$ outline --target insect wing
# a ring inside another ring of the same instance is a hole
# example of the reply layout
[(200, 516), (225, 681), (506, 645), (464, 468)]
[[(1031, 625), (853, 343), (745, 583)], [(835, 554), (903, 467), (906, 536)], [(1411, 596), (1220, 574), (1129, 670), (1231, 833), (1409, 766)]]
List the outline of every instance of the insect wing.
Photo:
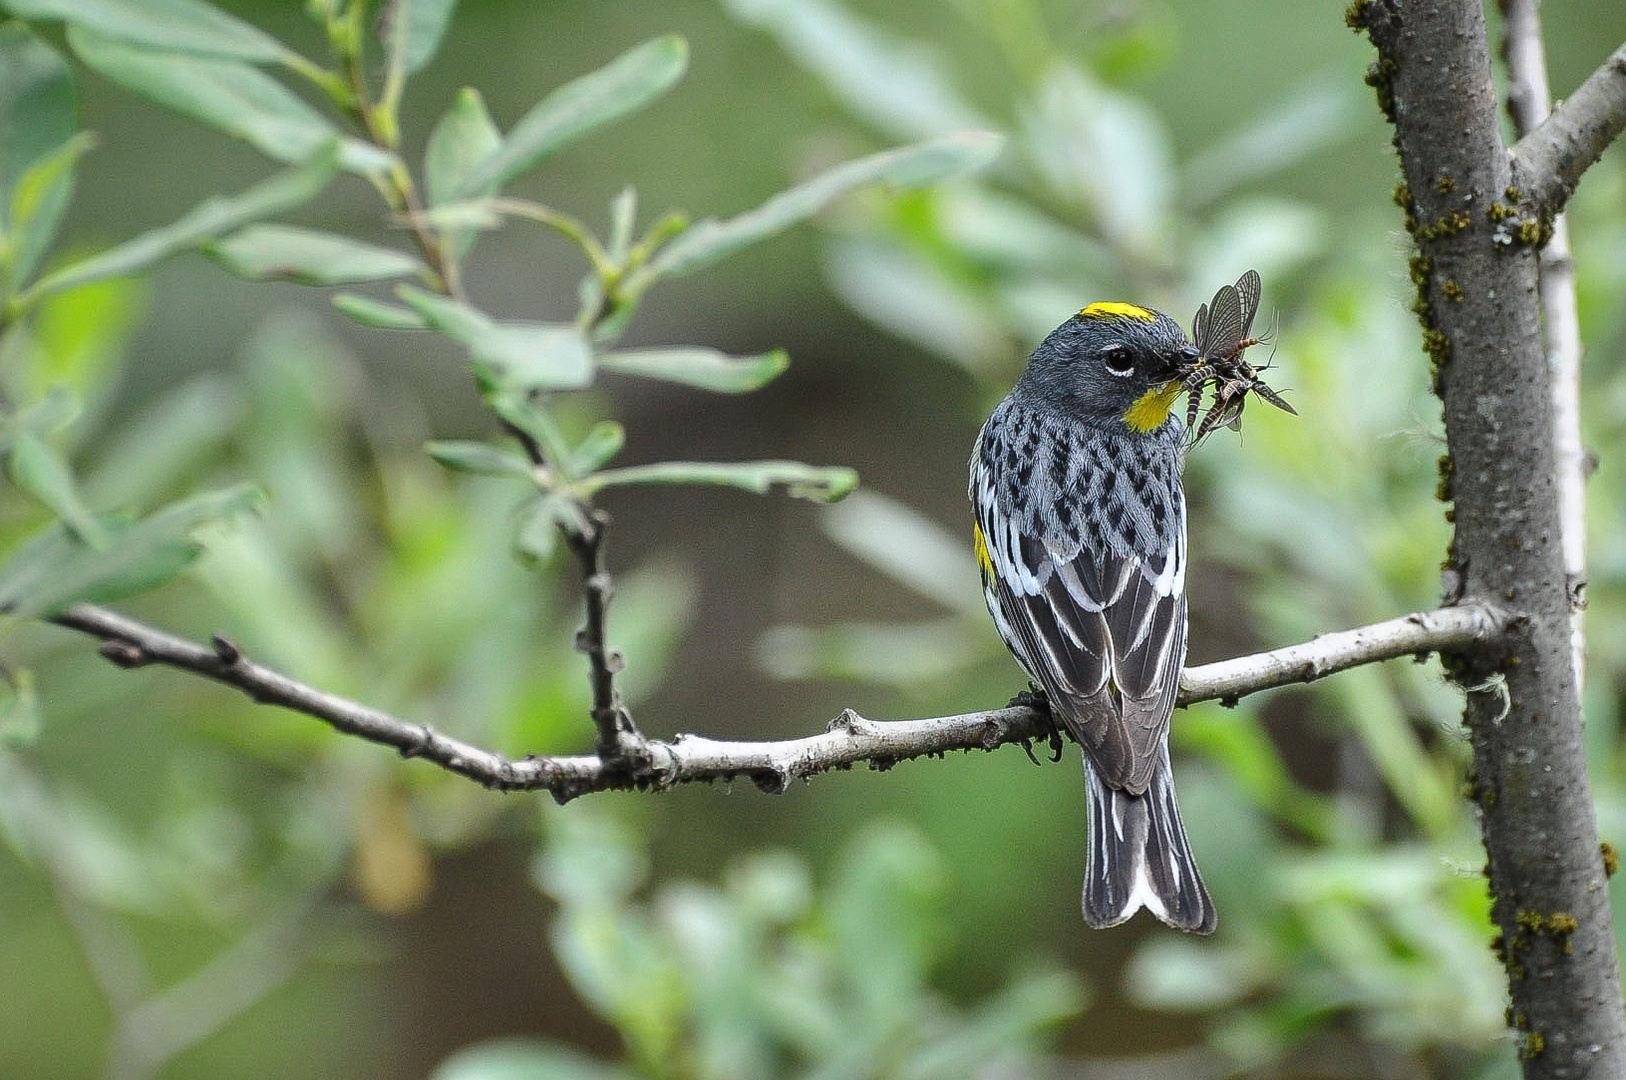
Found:
[(1207, 340), (1210, 335), (1209, 305), (1203, 303), (1198, 309), (1193, 319), (1192, 328), (1192, 341), (1197, 347), (1201, 357), (1208, 357)]
[(1209, 307), (1209, 320), (1204, 338), (1195, 342), (1202, 356), (1207, 359), (1230, 359), (1243, 339), (1243, 326), (1241, 300), (1235, 287), (1228, 285), (1221, 288), (1215, 295)]
[(1293, 407), (1262, 381), (1255, 380), (1251, 388), (1254, 393), (1270, 404), (1293, 415), (1298, 415)]
[(1238, 342), (1247, 337), (1258, 310), (1262, 293), (1262, 284), (1260, 276), (1256, 270), (1250, 269), (1237, 281), (1235, 288), (1240, 306), (1241, 322)]

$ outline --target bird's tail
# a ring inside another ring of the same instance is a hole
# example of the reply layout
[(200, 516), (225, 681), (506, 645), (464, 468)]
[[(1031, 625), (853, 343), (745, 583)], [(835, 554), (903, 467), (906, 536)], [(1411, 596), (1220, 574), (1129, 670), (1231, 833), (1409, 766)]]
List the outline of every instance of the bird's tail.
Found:
[(1177, 805), (1166, 746), (1144, 795), (1136, 796), (1103, 783), (1086, 756), (1084, 767), (1089, 806), (1089, 840), (1083, 896), (1083, 916), (1090, 926), (1099, 928), (1121, 924), (1143, 905), (1165, 924), (1184, 930), (1207, 934), (1216, 928), (1216, 912), (1191, 853)]

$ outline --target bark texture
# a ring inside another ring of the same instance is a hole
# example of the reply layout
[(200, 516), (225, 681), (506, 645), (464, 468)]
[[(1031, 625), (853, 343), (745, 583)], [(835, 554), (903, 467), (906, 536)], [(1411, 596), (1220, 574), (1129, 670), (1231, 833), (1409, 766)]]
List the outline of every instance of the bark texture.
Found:
[(1417, 302), (1444, 407), (1449, 454), (1441, 462), (1443, 495), (1454, 500), (1455, 538), (1445, 574), (1451, 598), (1495, 603), (1527, 615), (1506, 652), (1468, 651), (1457, 659), (1457, 676), (1466, 687), (1505, 683), (1506, 694), (1468, 693), (1465, 716), (1475, 752), (1470, 786), (1480, 810), (1499, 953), (1506, 971), (1525, 1078), (1626, 1077), (1626, 1031), (1605, 872), (1585, 765), (1570, 639), (1571, 596), (1564, 571), (1549, 369), (1543, 352), (1536, 256), (1559, 205), (1535, 207), (1518, 188), (1501, 134), (1480, 0), (1415, 3), (1373, 0), (1351, 6), (1350, 21), (1368, 32), (1380, 56), (1369, 77), (1394, 128), (1406, 185), (1397, 195), (1419, 249), (1412, 266)]

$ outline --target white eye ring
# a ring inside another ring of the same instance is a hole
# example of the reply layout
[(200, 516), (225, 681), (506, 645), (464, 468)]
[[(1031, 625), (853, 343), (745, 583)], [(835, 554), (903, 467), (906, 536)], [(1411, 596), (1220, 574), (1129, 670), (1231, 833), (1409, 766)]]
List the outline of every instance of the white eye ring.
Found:
[(1133, 373), (1135, 365), (1133, 356), (1128, 348), (1122, 345), (1115, 345), (1104, 349), (1100, 355), (1105, 369), (1111, 374), (1118, 377), (1127, 377)]

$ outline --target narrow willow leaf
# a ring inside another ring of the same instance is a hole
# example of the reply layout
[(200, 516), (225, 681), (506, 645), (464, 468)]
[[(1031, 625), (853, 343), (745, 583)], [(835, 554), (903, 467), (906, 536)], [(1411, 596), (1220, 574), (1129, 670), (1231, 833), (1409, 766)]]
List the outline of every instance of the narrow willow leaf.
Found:
[(471, 233), (499, 228), (505, 222), (503, 217), (488, 198), (447, 202), (421, 211), (420, 221), (444, 233), (461, 232)]
[(667, 462), (609, 470), (584, 479), (579, 486), (591, 491), (613, 486), (636, 484), (701, 484), (735, 487), (765, 495), (777, 486), (783, 486), (790, 496), (822, 502), (833, 502), (850, 493), (858, 484), (857, 472), (847, 467), (818, 467), (785, 459), (735, 463)]
[(43, 726), (32, 672), (27, 668), (12, 667), (3, 674), (6, 687), (0, 693), (5, 694), (4, 704), (0, 706), (0, 747), (21, 748), (34, 745)]
[(133, 523), (104, 515), (97, 520), (110, 537), (109, 547), (101, 552), (85, 545), (61, 524), (50, 527), (14, 552), (0, 567), (0, 611), (23, 616), (50, 613), (81, 601), (105, 602), (162, 585), (192, 561), (202, 548), (191, 535), (202, 525), (232, 517), (256, 507), (262, 499), (257, 490), (247, 485), (192, 496)]
[(331, 122), (277, 80), (246, 63), (158, 51), (126, 43), (74, 26), (67, 35), (76, 55), (98, 73), (155, 103), (245, 141), (273, 159), (287, 163), (303, 162), (329, 141), (340, 140), (339, 163), (345, 170), (371, 176), (388, 171), (397, 161), (390, 153), (354, 138), (342, 138)]
[(0, 0), (0, 5), (20, 18), (38, 20), (62, 20), (112, 38), (149, 48), (258, 63), (272, 63), (284, 60), (290, 51), (272, 36), (202, 0)]
[(962, 573), (966, 561), (964, 536), (907, 505), (871, 491), (860, 491), (820, 515), (819, 524), (831, 539), (890, 578), (951, 609), (980, 616), (986, 605), (976, 575)]
[(408, 74), (416, 73), (429, 63), (438, 51), (458, 0), (390, 0), (381, 14), (381, 29), (387, 56), (400, 57), (403, 70)]
[(584, 475), (600, 468), (618, 453), (624, 445), (626, 433), (623, 425), (615, 421), (602, 420), (594, 424), (583, 440), (571, 452), (572, 471), (576, 475)]
[[(818, 75), (828, 91), (852, 113), (874, 129), (898, 139), (918, 139), (946, 131), (987, 126), (989, 121), (957, 92), (946, 56), (922, 41), (897, 38), (843, 4), (820, 0), (724, 0), (724, 6), (735, 19), (770, 32), (802, 68)], [(1024, 33), (1010, 29), (1014, 41)], [(1003, 12), (1010, 19), (1020, 8)]]
[(206, 246), (204, 251), (238, 275), (252, 280), (289, 279), (310, 285), (333, 285), (402, 278), (427, 272), (423, 263), (410, 254), (357, 241), (343, 236), (278, 224), (255, 224), (245, 228), (220, 241)]
[(883, 183), (896, 191), (926, 185), (983, 168), (998, 155), (1004, 140), (991, 132), (964, 132), (876, 154), (838, 166), (770, 198), (759, 207), (726, 221), (707, 219), (696, 223), (663, 248), (643, 273), (644, 279), (691, 272), (811, 217), (843, 195), (868, 184)]
[(611, 208), (612, 227), (607, 250), (612, 262), (620, 266), (626, 262), (631, 245), (637, 210), (637, 193), (635, 188), (629, 186), (622, 189), (612, 201)]
[(305, 164), (279, 174), (235, 196), (209, 199), (172, 224), (142, 234), (105, 252), (59, 269), (43, 278), (24, 295), (28, 301), (99, 280), (142, 272), (168, 256), (200, 245), (254, 221), (286, 212), (308, 201), (324, 189), (337, 171), (336, 148), (330, 144)]
[(484, 443), (467, 441), (433, 441), (425, 444), (425, 451), (439, 463), (454, 470), (481, 475), (496, 475), (520, 477), (529, 477), (532, 471), (530, 462), (518, 455)]
[(491, 382), (533, 390), (580, 388), (592, 382), (593, 354), (579, 329), (571, 325), (527, 322), (498, 322), (470, 305), (402, 286), (397, 295), (439, 332), (465, 346), (473, 363), (488, 375)]
[(339, 311), (360, 324), (383, 329), (409, 330), (428, 329), (429, 322), (415, 311), (376, 300), (359, 294), (341, 293), (332, 297), (332, 303)]
[(557, 1044), (512, 1039), (487, 1041), (459, 1050), (439, 1065), (428, 1080), (573, 1080), (635, 1080), (632, 1073), (607, 1064), (587, 1054)]
[[(34, 36), (23, 23), (0, 23), (0, 215), (11, 212), (15, 200), (14, 189), (20, 177), (34, 165), (63, 146), (77, 131), (77, 96), (68, 66), (55, 50)], [(0, 217), (9, 230), (11, 223)]]
[(25, 430), (41, 437), (47, 436), (57, 431), (79, 415), (81, 406), (73, 393), (63, 386), (53, 386), (42, 398), (18, 413), (10, 426), (16, 430)]
[(12, 235), (10, 259), (12, 281), (18, 285), (27, 284), (40, 259), (49, 248), (72, 195), (75, 168), (79, 159), (95, 142), (89, 133), (81, 132), (70, 138), (54, 151), (37, 160), (19, 176), (11, 192), (9, 224)]
[(597, 128), (642, 108), (666, 91), (682, 76), (687, 64), (687, 45), (681, 37), (669, 34), (633, 48), (600, 69), (567, 83), (544, 98), (516, 123), (500, 147), (479, 162), (464, 178), (457, 194), (467, 196), (516, 177), (562, 147)]
[(705, 348), (671, 348), (607, 353), (598, 358), (600, 365), (606, 369), (634, 375), (665, 380), (721, 393), (740, 393), (758, 389), (783, 373), (789, 365), (788, 355), (782, 350), (775, 350), (752, 357), (733, 358), (717, 350)]
[[(502, 144), (502, 135), (492, 120), (478, 91), (467, 86), (458, 93), (451, 106), (435, 125), (426, 148), (424, 168), (430, 206), (442, 209), (454, 199), (473, 166), (499, 149)], [(491, 227), (482, 223), (436, 223), (442, 234), (442, 243), (455, 260), (461, 260), (473, 245), (479, 228)], [(477, 197), (490, 196), (497, 187), (493, 181), (470, 193)], [(493, 224), (500, 224), (500, 217), (491, 214)]]
[(571, 449), (559, 430), (544, 401), (522, 388), (511, 385), (486, 382), (482, 387), (483, 396), (487, 405), (496, 416), (541, 447), (549, 462), (559, 469), (568, 466), (572, 459)]
[(522, 512), (522, 518), (513, 538), (514, 552), (525, 562), (539, 563), (548, 560), (556, 552), (560, 537), (555, 520), (547, 504), (549, 499), (545, 496), (531, 503)]
[(108, 542), (106, 532), (84, 504), (71, 469), (61, 455), (29, 431), (20, 431), (13, 436), (8, 465), (10, 476), (17, 487), (32, 496), (58, 516), (80, 541), (93, 548), (105, 548)]
[[(491, 118), (479, 90), (466, 86), (459, 91), (452, 104), (437, 122), (430, 136), (425, 155), (425, 175), (430, 204), (438, 206), (456, 199), (476, 163), (494, 152), (502, 145), (502, 135)], [(484, 197), (495, 189), (494, 181), (475, 191), (468, 191), (469, 196)]]

